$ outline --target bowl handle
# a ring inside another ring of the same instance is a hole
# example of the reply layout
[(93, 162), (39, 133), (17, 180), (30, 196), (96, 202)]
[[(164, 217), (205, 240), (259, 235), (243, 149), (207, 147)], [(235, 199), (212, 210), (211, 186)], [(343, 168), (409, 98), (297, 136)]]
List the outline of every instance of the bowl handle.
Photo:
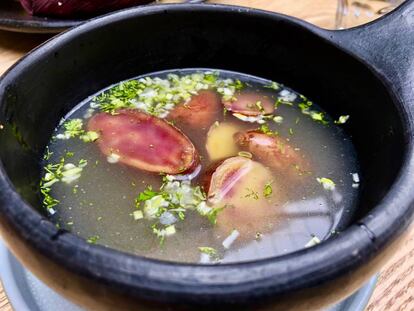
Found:
[(409, 82), (414, 80), (414, 0), (408, 0), (393, 11), (374, 21), (364, 25), (344, 30), (326, 31), (325, 36), (328, 40), (332, 41), (340, 48), (354, 55), (365, 63), (372, 67), (386, 80), (401, 94), (402, 89), (410, 94), (410, 99), (414, 99), (414, 93)]

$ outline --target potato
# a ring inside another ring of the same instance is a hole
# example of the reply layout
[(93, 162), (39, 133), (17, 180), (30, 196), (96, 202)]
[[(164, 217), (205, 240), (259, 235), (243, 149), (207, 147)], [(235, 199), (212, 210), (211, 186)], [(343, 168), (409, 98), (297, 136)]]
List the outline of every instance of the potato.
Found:
[(233, 138), (234, 134), (240, 131), (240, 129), (237, 125), (230, 123), (222, 123), (218, 124), (214, 124), (211, 126), (207, 136), (206, 148), (209, 156), (212, 161), (220, 160), (226, 158), (236, 155), (239, 151), (239, 149)]

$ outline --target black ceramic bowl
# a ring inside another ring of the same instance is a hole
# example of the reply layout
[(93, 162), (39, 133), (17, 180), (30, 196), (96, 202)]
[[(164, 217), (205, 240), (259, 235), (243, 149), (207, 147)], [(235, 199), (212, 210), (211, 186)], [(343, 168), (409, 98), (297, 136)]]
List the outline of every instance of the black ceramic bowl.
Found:
[[(376, 23), (342, 32), (327, 31), (289, 17), (245, 8), (209, 5), (170, 5), (132, 9), (94, 20), (61, 35), (43, 45), (24, 58), (4, 75), (0, 83), (0, 221), (1, 234), (14, 254), (41, 279), (68, 298), (92, 310), (265, 310), (284, 310), (317, 309), (353, 292), (383, 264), (399, 245), (414, 212), (413, 93), (413, 0)], [(239, 71), (278, 81), (310, 97), (333, 115), (348, 114), (352, 116), (347, 127), (357, 149), (362, 171), (362, 184), (358, 211), (339, 235), (315, 247), (275, 258), (244, 263), (209, 266), (178, 264), (146, 259), (90, 244), (70, 233), (58, 229), (41, 213), (38, 189), (40, 170), (39, 160), (53, 130), (63, 115), (84, 98), (113, 83), (145, 73), (173, 68), (208, 67)]]

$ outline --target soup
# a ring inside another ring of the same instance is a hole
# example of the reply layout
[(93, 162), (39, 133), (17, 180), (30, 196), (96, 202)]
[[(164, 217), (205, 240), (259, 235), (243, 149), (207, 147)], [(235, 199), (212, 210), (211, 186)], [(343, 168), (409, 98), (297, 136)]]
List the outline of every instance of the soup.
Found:
[(76, 106), (61, 122), (57, 128), (45, 152), (40, 190), (43, 196), (43, 205), (56, 225), (67, 229), (93, 243), (142, 256), (170, 261), (212, 264), (246, 261), (276, 256), (313, 246), (336, 233), (342, 221), (349, 218), (356, 205), (359, 185), (358, 165), (354, 149), (343, 128), (350, 116), (345, 115), (332, 118), (305, 97), (278, 83), (235, 72), (201, 69), (187, 69), (153, 73), (113, 85)]

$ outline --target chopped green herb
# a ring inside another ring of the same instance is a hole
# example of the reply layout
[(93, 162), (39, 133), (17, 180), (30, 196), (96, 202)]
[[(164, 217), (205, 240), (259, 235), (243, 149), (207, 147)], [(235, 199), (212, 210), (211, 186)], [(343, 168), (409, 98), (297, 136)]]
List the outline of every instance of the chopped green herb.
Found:
[(93, 131), (88, 131), (83, 135), (79, 138), (85, 142), (94, 142), (99, 139), (99, 134), (97, 132)]
[(136, 199), (136, 204), (138, 208), (140, 204), (140, 203), (151, 199), (157, 195), (158, 195), (158, 192), (152, 190), (152, 186), (147, 186), (147, 187), (144, 191), (140, 193)]
[(209, 256), (210, 260), (217, 261), (221, 260), (217, 250), (211, 247), (200, 247), (198, 248), (200, 252)]
[[(53, 198), (50, 194), (52, 185), (58, 182), (62, 181), (68, 183), (70, 183), (79, 178), (83, 169), (87, 164), (87, 160), (80, 160), (78, 166), (73, 165), (75, 164), (69, 163), (65, 164), (65, 159), (66, 158), (62, 157), (59, 162), (54, 164), (50, 163), (44, 167), (45, 174), (40, 182), (40, 191), (43, 196), (43, 205), (47, 210), (51, 211), (53, 207), (60, 203), (59, 200)], [(76, 186), (73, 190), (74, 194), (76, 191)]]
[(316, 121), (325, 125), (329, 123), (325, 118), (325, 113), (309, 109), (314, 104), (302, 95), (300, 97), (302, 100), (302, 102), (298, 104), (298, 106), (303, 114), (308, 115), (315, 121)]
[(260, 112), (264, 112), (264, 107), (263, 109), (262, 102), (261, 101), (257, 101), (255, 104), (258, 108)]
[(244, 84), (240, 80), (226, 79), (221, 79), (218, 72), (211, 72), (209, 73), (195, 73), (187, 75), (179, 76), (175, 74), (168, 74), (165, 79), (148, 77), (124, 82), (108, 90), (95, 98), (92, 104), (93, 107), (98, 107), (103, 111), (108, 113), (115, 114), (117, 110), (125, 108), (137, 108), (155, 116), (164, 117), (178, 104), (185, 103), (190, 100), (192, 96), (202, 90), (209, 89), (215, 89), (218, 93), (222, 95), (224, 100), (232, 100), (236, 91), (244, 88)]
[(161, 246), (164, 242), (166, 237), (169, 236), (170, 236), (176, 233), (176, 230), (174, 225), (164, 226), (161, 228), (158, 227), (157, 224), (155, 224), (151, 226), (153, 232), (160, 240), (160, 242)]
[(279, 84), (275, 82), (272, 82), (268, 85), (264, 87), (272, 89), (274, 90), (278, 90), (280, 88)]
[(264, 124), (262, 124), (259, 128), (259, 129), (261, 132), (270, 136), (274, 134), (272, 130), (270, 129), (268, 124), (266, 123)]
[(220, 212), (224, 210), (227, 206), (222, 206), (224, 207), (215, 208), (211, 209), (211, 210), (207, 215), (208, 220), (209, 220), (212, 225), (216, 225), (217, 223), (217, 217)]
[(59, 204), (60, 202), (60, 201), (52, 197), (50, 194), (51, 189), (46, 187), (42, 187), (41, 185), (40, 191), (43, 196), (43, 200), (42, 202), (43, 206), (49, 211), (52, 211), (53, 214), (53, 207)]
[(317, 181), (322, 185), (325, 190), (330, 190), (330, 191), (334, 190), (336, 185), (335, 184), (332, 180), (328, 178), (323, 177), (321, 178), (317, 178)]
[(351, 117), (348, 115), (342, 115), (338, 118), (339, 119), (335, 121), (335, 124), (345, 124), (348, 120)]
[(265, 184), (263, 192), (264, 197), (267, 198), (271, 196), (273, 192), (272, 186), (272, 182), (269, 182)]
[(64, 123), (63, 126), (65, 130), (64, 135), (65, 139), (67, 139), (79, 136), (83, 134), (84, 132), (83, 128), (82, 130), (83, 124), (83, 123), (82, 119), (71, 119), (73, 120), (69, 120)]
[(150, 185), (142, 192), (138, 196), (135, 201), (135, 205), (138, 210), (133, 213), (134, 218), (139, 217), (138, 219), (144, 218), (156, 222), (152, 224), (153, 233), (157, 235), (162, 240), (171, 233), (172, 228), (165, 227), (165, 225), (170, 225), (178, 220), (184, 220), (186, 211), (193, 210), (198, 211), (200, 215), (207, 217), (214, 215), (215, 209), (211, 208), (206, 205), (206, 196), (199, 186), (195, 187), (191, 186), (190, 181), (180, 181), (169, 175), (163, 176), (163, 183), (158, 191), (153, 190)]
[(253, 189), (248, 188), (246, 189), (248, 192), (245, 196), (245, 198), (252, 198), (256, 200), (260, 199), (259, 198), (259, 194), (258, 192), (253, 190)]
[(50, 159), (53, 154), (54, 153), (50, 151), (48, 146), (46, 146), (46, 147), (43, 159), (46, 160), (46, 161)]
[(293, 103), (285, 100), (282, 98), (278, 98), (275, 103), (274, 105), (276, 109), (277, 108), (281, 105), (283, 104), (284, 105), (293, 106)]
[(294, 132), (292, 128), (289, 128), (289, 134), (292, 135), (294, 134)]
[(94, 244), (98, 243), (96, 242), (101, 238), (97, 235), (89, 237), (86, 241), (88, 242), (86, 243)]

